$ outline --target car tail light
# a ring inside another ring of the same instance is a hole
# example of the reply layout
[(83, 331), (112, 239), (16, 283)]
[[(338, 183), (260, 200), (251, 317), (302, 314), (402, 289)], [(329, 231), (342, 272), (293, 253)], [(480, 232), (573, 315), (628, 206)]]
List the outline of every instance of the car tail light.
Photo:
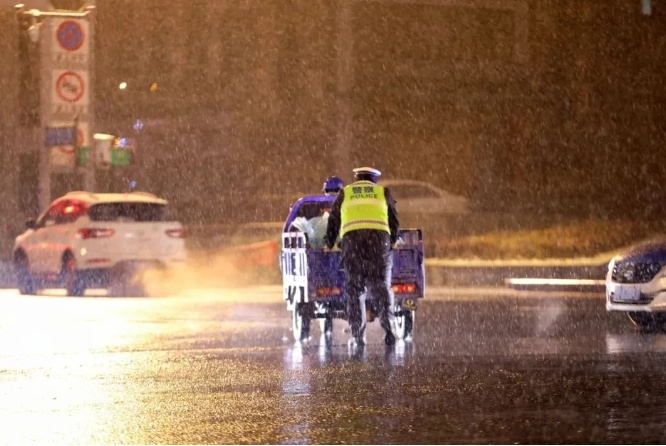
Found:
[(340, 287), (321, 287), (317, 289), (317, 295), (320, 296), (339, 296), (343, 293)]
[(181, 229), (169, 229), (165, 231), (165, 232), (168, 237), (175, 238), (185, 238), (185, 233), (184, 229), (180, 228)]
[(107, 238), (113, 236), (115, 232), (113, 229), (101, 228), (82, 228), (78, 230), (78, 235), (83, 239), (98, 238)]
[(75, 201), (64, 208), (62, 212), (66, 215), (82, 215), (86, 213), (89, 207), (87, 204)]
[(407, 283), (405, 284), (400, 284), (392, 285), (392, 289), (394, 293), (401, 294), (405, 294), (414, 293), (416, 290), (416, 284), (412, 283)]

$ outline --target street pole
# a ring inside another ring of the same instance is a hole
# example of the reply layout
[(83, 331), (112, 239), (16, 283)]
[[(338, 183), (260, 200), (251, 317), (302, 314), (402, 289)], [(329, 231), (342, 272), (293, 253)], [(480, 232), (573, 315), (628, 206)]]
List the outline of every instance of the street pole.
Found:
[[(94, 192), (96, 188), (96, 176), (95, 167), (97, 154), (95, 153), (94, 130), (95, 117), (94, 108), (94, 97), (91, 92), (88, 107), (88, 122), (86, 140), (88, 143), (88, 161), (85, 167), (84, 176), (84, 187), (86, 191)], [(94, 72), (94, 36), (96, 20), (96, 9), (95, 0), (91, 0), (85, 8), (88, 14), (86, 16), (89, 23), (89, 32), (88, 39), (91, 45), (88, 57), (88, 74), (89, 84), (91, 87), (95, 85)]]
[[(47, 116), (49, 105), (44, 99), (47, 98), (48, 80), (50, 73), (48, 69), (49, 60), (48, 53), (44, 49), (48, 44), (44, 35), (48, 36), (49, 32), (43, 32), (49, 25), (44, 22), (39, 22), (34, 10), (26, 11), (24, 4), (16, 4), (15, 9), (20, 34), (19, 39), (27, 42), (28, 62), (28, 68), (31, 73), (38, 72), (37, 83), (28, 85), (29, 89), (33, 88), (37, 90), (38, 102), (36, 109), (32, 110), (36, 115), (37, 119), (34, 123), (32, 144), (40, 148), (38, 154), (38, 182), (37, 186), (38, 196), (38, 205), (40, 210), (45, 208), (50, 203), (50, 169), (50, 153), (45, 147), (45, 127), (47, 123)], [(24, 28), (23, 22), (27, 19), (30, 28)], [(18, 100), (23, 101), (27, 99), (21, 96)], [(33, 104), (22, 104), (22, 108)], [(31, 185), (21, 185), (21, 187), (28, 187)], [(29, 118), (28, 122), (32, 122)]]
[(49, 112), (51, 105), (50, 97), (51, 59), (51, 55), (49, 50), (52, 44), (52, 35), (50, 27), (50, 21), (47, 17), (38, 27), (39, 31), (40, 52), (39, 56), (40, 64), (40, 106), (38, 134), (40, 151), (39, 160), (39, 193), (38, 200), (40, 211), (46, 209), (49, 205), (51, 201), (51, 153), (53, 149), (45, 145), (47, 127), (48, 123)]

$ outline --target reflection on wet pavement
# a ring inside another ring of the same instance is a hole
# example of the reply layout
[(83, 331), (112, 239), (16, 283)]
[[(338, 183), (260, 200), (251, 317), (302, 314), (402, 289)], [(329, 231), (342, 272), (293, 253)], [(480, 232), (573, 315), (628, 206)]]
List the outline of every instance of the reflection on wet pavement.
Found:
[(8, 444), (43, 443), (132, 443), (313, 444), (570, 443), (664, 443), (666, 405), (661, 397), (666, 391), (666, 334), (640, 332), (619, 315), (606, 315), (602, 296), (572, 296), (480, 295), (426, 300), (418, 312), (415, 341), (385, 348), (378, 323), (369, 325), (367, 347), (354, 349), (347, 344), (346, 322), (336, 320), (330, 340), (314, 328), (309, 342), (295, 343), (288, 330), (290, 320), (278, 295), (252, 302), (243, 294), (232, 295), (219, 292), (194, 296), (144, 299), (38, 297), (0, 296), (4, 310), (0, 315), (0, 442)]
[(605, 335), (607, 351), (608, 354), (629, 353), (666, 353), (666, 336), (661, 333), (645, 333), (635, 332), (633, 333), (615, 334), (607, 333)]

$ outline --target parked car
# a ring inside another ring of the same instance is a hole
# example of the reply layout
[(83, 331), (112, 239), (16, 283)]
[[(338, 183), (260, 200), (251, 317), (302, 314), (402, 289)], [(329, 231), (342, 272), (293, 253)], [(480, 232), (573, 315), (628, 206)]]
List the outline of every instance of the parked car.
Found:
[(135, 272), (144, 267), (166, 268), (183, 265), (186, 258), (184, 231), (181, 223), (170, 218), (166, 200), (144, 192), (109, 193), (71, 192), (57, 199), (36, 219), (28, 219), (25, 232), (16, 238), (13, 250), (13, 262), (18, 288), (21, 294), (35, 294), (39, 289), (49, 287), (65, 287), (69, 296), (82, 296), (87, 288), (110, 288), (118, 293), (141, 293), (141, 287), (134, 283)]
[(429, 183), (415, 180), (393, 179), (381, 180), (379, 184), (390, 189), (392, 195), (397, 202), (398, 209), (399, 213), (420, 213), (437, 214), (441, 213), (464, 214), (469, 212), (469, 202), (467, 198), (450, 193)]
[(666, 238), (647, 241), (633, 245), (612, 258), (609, 264), (606, 280), (606, 311), (618, 311), (627, 313), (630, 320), (643, 328), (658, 327), (666, 327)]

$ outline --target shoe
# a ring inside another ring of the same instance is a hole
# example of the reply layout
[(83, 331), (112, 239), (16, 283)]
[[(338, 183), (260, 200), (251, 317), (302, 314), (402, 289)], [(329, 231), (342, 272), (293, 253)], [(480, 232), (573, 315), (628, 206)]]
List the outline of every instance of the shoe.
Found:
[(391, 331), (387, 331), (384, 338), (384, 341), (387, 346), (390, 346), (395, 345), (396, 341), (396, 339), (394, 335)]

